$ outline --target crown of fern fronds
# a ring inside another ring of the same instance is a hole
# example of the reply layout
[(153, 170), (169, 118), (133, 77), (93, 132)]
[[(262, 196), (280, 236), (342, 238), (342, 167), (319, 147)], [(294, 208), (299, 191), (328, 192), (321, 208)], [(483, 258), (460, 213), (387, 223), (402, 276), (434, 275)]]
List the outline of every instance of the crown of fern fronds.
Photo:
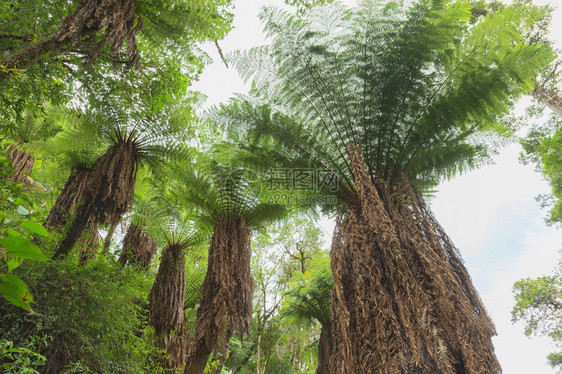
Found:
[(342, 188), (337, 192), (343, 195), (354, 188), (346, 150), (351, 144), (360, 147), (371, 177), (396, 182), (403, 174), (413, 183), (423, 187), (435, 186), (441, 179), (477, 166), (489, 159), (497, 135), (483, 136), (502, 115), (508, 112), (516, 98), (532, 89), (536, 72), (553, 58), (550, 47), (542, 44), (527, 45), (518, 31), (522, 22), (534, 22), (536, 12), (532, 8), (517, 5), (507, 6), (493, 16), (473, 20), (470, 3), (440, 0), (417, 2), (406, 11), (386, 1), (367, 0), (352, 10), (338, 3), (313, 8), (300, 18), (276, 8), (266, 8), (262, 15), (271, 45), (232, 54), (229, 60), (246, 80), (254, 79), (251, 95), (234, 97), (229, 104), (214, 109), (210, 116), (226, 126), (234, 141), (251, 144), (246, 149), (259, 150), (257, 160), (267, 153), (288, 167), (308, 165), (332, 174)]
[(262, 187), (259, 180), (252, 180), (253, 175), (249, 175), (247, 169), (233, 165), (225, 165), (200, 153), (192, 153), (195, 164), (177, 165), (171, 168), (173, 174), (172, 181), (169, 185), (168, 193), (178, 204), (192, 208), (192, 216), (203, 225), (213, 227), (221, 216), (234, 217), (239, 216), (244, 217), (248, 225), (254, 226), (283, 217), (286, 212), (286, 206), (262, 201), (260, 194)]
[(317, 257), (312, 260), (310, 271), (304, 274), (300, 274), (297, 279), (293, 280), (293, 285), (291, 289), (284, 294), (284, 302), (280, 314), (281, 317), (289, 321), (297, 323), (309, 323), (317, 320), (321, 325), (330, 324), (330, 296), (333, 281), (329, 265), (328, 259), (324, 257)]

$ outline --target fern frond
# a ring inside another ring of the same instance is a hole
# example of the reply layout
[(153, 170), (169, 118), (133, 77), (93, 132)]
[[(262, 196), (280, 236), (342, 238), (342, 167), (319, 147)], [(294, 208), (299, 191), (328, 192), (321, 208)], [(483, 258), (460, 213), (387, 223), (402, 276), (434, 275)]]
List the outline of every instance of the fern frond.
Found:
[(474, 134), (488, 134), (489, 145), (497, 139), (490, 131), (497, 119), (508, 112), (517, 98), (533, 87), (535, 76), (553, 57), (549, 45), (525, 43), (521, 25), (530, 25), (540, 19), (540, 10), (519, 5), (507, 6), (493, 15), (474, 21), (469, 3), (440, 0), (417, 2), (406, 10), (388, 1), (366, 0), (353, 10), (337, 4), (311, 8), (300, 18), (273, 7), (265, 9), (261, 16), (272, 45), (234, 54), (232, 61), (245, 80), (254, 79), (251, 95), (236, 97), (228, 104), (213, 109), (209, 117), (225, 125), (233, 141), (246, 145), (245, 151), (271, 156), (288, 167), (307, 165), (330, 173), (338, 181), (340, 197), (354, 190), (346, 149), (352, 144), (359, 147), (372, 178), (395, 182), (401, 174), (429, 188), (434, 187), (441, 179), (486, 161), (492, 148), (484, 144), (473, 144)]

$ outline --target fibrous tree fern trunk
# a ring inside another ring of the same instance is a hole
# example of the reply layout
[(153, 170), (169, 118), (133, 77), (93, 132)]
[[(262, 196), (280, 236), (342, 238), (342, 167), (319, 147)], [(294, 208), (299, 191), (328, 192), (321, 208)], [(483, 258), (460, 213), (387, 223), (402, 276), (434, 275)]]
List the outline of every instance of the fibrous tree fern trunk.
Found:
[(153, 286), (148, 297), (150, 314), (150, 323), (154, 328), (158, 346), (167, 353), (168, 357), (161, 365), (165, 368), (178, 368), (184, 364), (188, 345), (187, 329), (185, 327), (184, 305), (185, 301), (185, 246), (178, 244), (170, 243), (163, 251), (159, 269)]
[(321, 332), (319, 340), (318, 353), (318, 366), (315, 374), (327, 374), (335, 372), (335, 363), (332, 358), (334, 346), (333, 335), (331, 323), (326, 323), (322, 325)]
[[(135, 0), (82, 0), (74, 13), (65, 18), (57, 32), (51, 35), (29, 44), (6, 58), (0, 60), (0, 66), (4, 66), (0, 74), (0, 84), (4, 83), (13, 75), (32, 66), (42, 57), (49, 53), (53, 55), (61, 54), (72, 48), (80, 49), (87, 53), (89, 61), (94, 61), (102, 48), (107, 42), (110, 46), (112, 56), (116, 56), (123, 44), (127, 41), (127, 52), (132, 64), (139, 61), (136, 44), (136, 36), (142, 27), (142, 22), (136, 11)], [(96, 38), (96, 33), (105, 29), (103, 36)]]
[(200, 305), (197, 313), (196, 332), (195, 340), (190, 350), (184, 374), (202, 374), (208, 359), (212, 351), (227, 345), (232, 333), (244, 334), (249, 332), (251, 322), (253, 283), (250, 266), (249, 230), (244, 219), (240, 217), (229, 217), (224, 215), (219, 218), (215, 227), (209, 252), (208, 267), (202, 290)]
[[(74, 167), (71, 172), (62, 190), (50, 211), (45, 224), (56, 232), (62, 231), (67, 223), (76, 212), (79, 204), (83, 198), (84, 192), (91, 176), (91, 169), (80, 167)], [(95, 257), (98, 249), (97, 247), (100, 239), (95, 222), (91, 220), (86, 225), (84, 231), (78, 241), (78, 245), (80, 253), (79, 257), (81, 261), (85, 262)]]
[(36, 159), (31, 153), (23, 151), (19, 149), (14, 145), (10, 145), (8, 152), (8, 157), (12, 162), (14, 172), (11, 178), (12, 181), (17, 182), (22, 182), (27, 175), (31, 172)]
[(139, 263), (143, 269), (148, 268), (152, 259), (158, 248), (153, 239), (140, 227), (132, 223), (128, 227), (123, 243), (123, 249), (119, 261), (123, 267), (128, 263), (130, 264)]
[(138, 159), (137, 149), (133, 141), (121, 141), (110, 148), (103, 156), (98, 159), (94, 165), (92, 173), (84, 192), (82, 199), (77, 207), (77, 213), (64, 238), (56, 252), (54, 258), (66, 255), (70, 252), (90, 221), (96, 224), (111, 224), (119, 221), (122, 215), (127, 212), (133, 201)]
[(332, 274), (334, 279), (331, 309), (335, 348), (331, 359), (335, 366), (334, 373), (498, 373), (501, 369), (494, 354), (491, 338), (495, 333), (494, 326), (487, 314), (457, 251), (424, 204), (421, 197), (405, 179), (394, 183), (371, 180), (357, 147), (351, 146), (348, 150), (356, 187), (355, 203), (348, 203), (349, 210), (340, 216), (335, 231), (331, 253)]
[(52, 227), (56, 231), (60, 231), (66, 224), (69, 218), (70, 217), (75, 214), (77, 205), (81, 200), (91, 175), (91, 170), (84, 168), (73, 168), (62, 190), (50, 211), (45, 225)]
[(111, 245), (112, 239), (114, 235), (116, 229), (119, 222), (113, 222), (109, 225), (108, 230), (106, 236), (103, 243), (102, 251), (105, 255), (109, 254), (109, 249)]
[(96, 223), (90, 222), (79, 240), (77, 245), (79, 252), (79, 260), (82, 262), (86, 262), (95, 258), (98, 252), (99, 248), (100, 238)]

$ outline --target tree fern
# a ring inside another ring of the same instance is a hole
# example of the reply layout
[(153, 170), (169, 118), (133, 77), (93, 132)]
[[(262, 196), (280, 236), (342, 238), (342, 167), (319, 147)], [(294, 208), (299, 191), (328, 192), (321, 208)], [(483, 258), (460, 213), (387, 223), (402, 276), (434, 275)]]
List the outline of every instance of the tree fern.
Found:
[[(0, 75), (0, 83), (4, 83), (13, 75), (32, 66), (46, 54), (57, 55), (66, 54), (70, 48), (84, 55), (89, 63), (95, 62), (101, 53), (106, 53), (111, 61), (124, 61), (130, 67), (139, 65), (138, 35), (143, 33), (145, 44), (140, 48), (165, 47), (171, 52), (179, 48), (189, 51), (195, 41), (221, 38), (229, 31), (232, 17), (229, 11), (230, 0), (220, 0), (204, 3), (197, 0), (185, 1), (164, 1), (160, 0), (148, 1), (124, 0), (80, 0), (75, 7), (65, 7), (63, 15), (53, 9), (41, 10), (45, 18), (53, 18), (54, 12), (60, 22), (59, 29), (47, 28), (38, 40), (31, 40), (0, 61), (4, 69)], [(14, 19), (22, 15), (15, 12)], [(50, 4), (52, 8), (61, 7)], [(28, 7), (22, 7), (23, 11)]]
[(329, 265), (329, 261), (325, 258), (317, 257), (312, 261), (310, 271), (304, 274), (299, 274), (297, 279), (293, 280), (293, 285), (291, 289), (285, 293), (283, 306), (280, 313), (281, 317), (286, 319), (291, 322), (302, 323), (309, 323), (316, 321), (323, 325), (330, 323), (330, 298), (331, 286), (333, 282)]
[(500, 371), (491, 342), (494, 329), (458, 253), (424, 203), (419, 188), (432, 189), (440, 180), (484, 163), (494, 151), (492, 145), (504, 131), (486, 136), (519, 96), (533, 89), (535, 75), (553, 58), (549, 45), (527, 43), (522, 33), (541, 19), (543, 10), (519, 4), (504, 7), (492, 16), (474, 18), (470, 3), (441, 0), (418, 1), (406, 10), (392, 2), (369, 0), (350, 10), (339, 4), (313, 8), (299, 18), (272, 7), (262, 13), (271, 46), (233, 54), (231, 61), (246, 79), (254, 78), (252, 92), (214, 110), (210, 116), (227, 125), (233, 143), (246, 144), (243, 156), (271, 169), (305, 167), (322, 171), (336, 181), (337, 190), (313, 191), (318, 194), (334, 194), (341, 204), (328, 207), (339, 212), (331, 250), (333, 281), (331, 315), (335, 350), (327, 346), (328, 373), (385, 372), (495, 373)]
[(202, 373), (210, 355), (217, 347), (227, 342), (233, 333), (243, 334), (249, 331), (252, 309), (252, 293), (253, 285), (250, 270), (250, 230), (261, 223), (282, 217), (285, 213), (285, 206), (260, 201), (261, 186), (248, 178), (247, 171), (239, 167), (222, 163), (202, 154), (193, 152), (194, 165), (181, 165), (173, 168), (173, 181), (168, 188), (170, 194), (175, 201), (191, 208), (194, 220), (204, 227), (211, 228), (213, 233), (209, 249), (208, 266), (201, 292), (200, 304), (197, 314), (195, 341), (188, 356), (185, 373)]
[[(266, 30), (273, 40), (271, 46), (235, 53), (230, 59), (245, 79), (255, 78), (253, 96), (234, 99), (230, 105), (221, 107), (215, 115), (231, 124), (233, 128), (244, 129), (255, 143), (269, 136), (293, 151), (292, 159), (306, 158), (318, 167), (332, 171), (340, 182), (350, 187), (352, 178), (345, 150), (350, 143), (359, 145), (372, 176), (392, 180), (404, 172), (413, 183), (421, 172), (415, 158), (442, 139), (466, 139), (508, 110), (514, 98), (532, 89), (535, 72), (552, 58), (550, 49), (541, 45), (526, 45), (517, 30), (522, 17), (532, 21), (534, 15), (524, 6), (508, 6), (504, 11), (471, 25), (471, 7), (466, 3), (435, 2), (430, 6), (425, 3), (414, 5), (406, 15), (406, 19), (394, 8), (381, 2), (367, 1), (358, 10), (349, 10), (338, 5), (314, 8), (303, 21), (275, 8), (268, 8), (262, 16), (266, 21)], [(487, 158), (486, 143), (475, 144), (472, 137), (473, 157)], [(455, 157), (461, 164), (465, 163), (466, 148)], [(453, 170), (457, 169), (451, 151), (449, 164)]]
[(74, 144), (77, 150), (83, 147), (87, 148), (92, 139), (100, 141), (106, 148), (105, 153), (93, 165), (92, 175), (82, 197), (80, 209), (57, 252), (57, 256), (64, 255), (70, 251), (86, 220), (93, 220), (98, 224), (114, 223), (120, 220), (121, 216), (128, 211), (133, 199), (137, 170), (143, 166), (156, 169), (171, 160), (187, 155), (186, 136), (184, 117), (173, 115), (176, 110), (183, 112), (183, 108), (173, 103), (155, 112), (147, 112), (143, 109), (128, 104), (122, 96), (107, 97), (99, 106), (86, 108), (84, 113), (79, 115), (74, 126), (63, 134), (69, 144)]

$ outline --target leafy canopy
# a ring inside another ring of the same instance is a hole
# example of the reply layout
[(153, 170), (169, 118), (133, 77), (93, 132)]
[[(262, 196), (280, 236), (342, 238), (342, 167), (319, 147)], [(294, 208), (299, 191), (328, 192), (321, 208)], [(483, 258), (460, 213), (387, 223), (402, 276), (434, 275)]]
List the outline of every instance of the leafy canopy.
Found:
[(513, 322), (522, 321), (525, 323), (525, 333), (528, 337), (532, 335), (539, 336), (546, 336), (551, 339), (557, 351), (548, 355), (548, 360), (551, 366), (557, 368), (562, 368), (562, 320), (561, 316), (562, 308), (562, 266), (559, 264), (554, 274), (532, 279), (528, 278), (517, 281), (513, 287), (516, 303), (512, 311), (512, 318)]
[(252, 160), (262, 166), (273, 167), (314, 168), (334, 175), (340, 187), (337, 193), (342, 198), (354, 188), (346, 149), (351, 145), (359, 146), (371, 177), (395, 183), (404, 175), (413, 183), (421, 187), (435, 186), (441, 179), (484, 163), (494, 151), (492, 145), (503, 140), (504, 133), (491, 133), (503, 113), (507, 113), (516, 98), (532, 89), (536, 72), (553, 58), (550, 47), (539, 44), (527, 45), (519, 30), (523, 24), (529, 27), (540, 18), (540, 12), (527, 5), (510, 5), (499, 12), (474, 20), (469, 2), (438, 0), (417, 2), (406, 10), (393, 2), (368, 0), (360, 3), (359, 7), (350, 9), (338, 3), (312, 8), (300, 18), (275, 8), (266, 8), (261, 16), (272, 44), (233, 54), (230, 60), (245, 80), (253, 79), (253, 90), (249, 96), (239, 96), (214, 111), (213, 116), (229, 126), (231, 136), (238, 142), (249, 141), (249, 149), (256, 155)]
[(551, 194), (540, 195), (538, 198), (542, 206), (550, 208), (546, 221), (551, 224), (558, 224), (562, 223), (562, 176), (560, 172), (562, 164), (562, 132), (560, 125), (562, 119), (554, 114), (544, 125), (533, 127), (521, 142), (523, 149), (521, 160), (525, 163), (531, 163), (535, 164), (536, 170), (542, 173), (551, 186), (552, 190)]
[(168, 189), (169, 196), (179, 204), (192, 208), (192, 215), (202, 227), (213, 228), (221, 216), (232, 217), (243, 217), (248, 225), (255, 227), (263, 223), (276, 220), (282, 218), (286, 212), (286, 207), (282, 205), (268, 202), (266, 197), (262, 195), (263, 187), (258, 179), (254, 179), (246, 170), (238, 166), (220, 162), (199, 152), (193, 151), (192, 159), (196, 160), (194, 164), (178, 165), (172, 168), (173, 177)]

